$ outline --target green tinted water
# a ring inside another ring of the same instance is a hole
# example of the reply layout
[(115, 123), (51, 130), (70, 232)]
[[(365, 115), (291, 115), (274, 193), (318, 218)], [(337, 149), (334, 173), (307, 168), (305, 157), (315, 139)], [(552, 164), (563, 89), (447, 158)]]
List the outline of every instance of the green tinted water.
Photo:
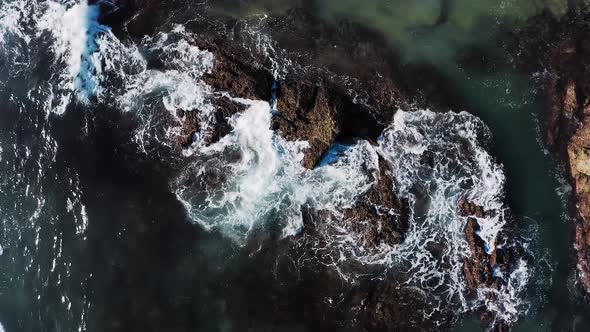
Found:
[[(590, 2), (586, 0), (419, 0), (323, 0), (313, 2), (323, 17), (334, 22), (344, 19), (363, 24), (382, 33), (401, 54), (404, 63), (429, 64), (444, 77), (455, 111), (467, 110), (481, 118), (491, 129), (494, 136), (492, 149), (499, 162), (504, 165), (507, 177), (507, 200), (516, 216), (520, 235), (531, 240), (535, 257), (531, 280), (529, 299), (533, 304), (530, 311), (515, 327), (514, 331), (590, 331), (590, 317), (573, 291), (574, 277), (572, 222), (568, 216), (564, 199), (559, 193), (565, 191), (559, 166), (545, 150), (542, 143), (543, 96), (535, 93), (530, 73), (519, 73), (514, 69), (503, 42), (508, 39), (501, 34), (545, 10), (560, 18), (570, 8)], [(267, 12), (281, 12), (293, 6), (310, 5), (310, 1), (227, 1), (220, 8), (232, 8), (233, 13), (240, 15)], [(470, 318), (460, 324), (457, 331), (477, 331), (481, 327), (477, 320)], [(483, 59), (470, 59), (469, 65), (463, 65), (465, 52), (476, 48)]]

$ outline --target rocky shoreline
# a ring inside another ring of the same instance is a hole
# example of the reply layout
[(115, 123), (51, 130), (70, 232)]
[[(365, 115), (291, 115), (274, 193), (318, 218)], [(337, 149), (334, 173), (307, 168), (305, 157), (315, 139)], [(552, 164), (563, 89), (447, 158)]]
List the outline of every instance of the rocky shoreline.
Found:
[(540, 72), (540, 89), (545, 97), (546, 141), (547, 145), (565, 165), (565, 171), (572, 189), (572, 212), (575, 222), (575, 242), (573, 246), (575, 250), (579, 287), (584, 294), (590, 292), (590, 83), (590, 45), (588, 20), (590, 16), (588, 10), (583, 8), (571, 8), (568, 14), (559, 19), (547, 14), (531, 19), (525, 28), (517, 32), (518, 48), (524, 52), (517, 57), (525, 62), (522, 66), (531, 71)]
[[(370, 43), (347, 42), (371, 33), (355, 25), (333, 30), (303, 11), (296, 10), (271, 18), (268, 23), (270, 31), (279, 31), (274, 38), (287, 53), (282, 60), (291, 62), (290, 72), (277, 78), (265, 54), (257, 53), (241, 33), (228, 34), (225, 22), (198, 20), (184, 26), (194, 34), (193, 45), (213, 53), (215, 60), (212, 70), (202, 78), (215, 92), (227, 92), (234, 97), (276, 102), (278, 112), (271, 126), (289, 141), (303, 140), (310, 143), (303, 162), (306, 168), (313, 169), (333, 143), (365, 139), (374, 143), (399, 108), (411, 108), (409, 96), (418, 94), (402, 82), (395, 82), (395, 56), (385, 47)], [(326, 268), (316, 271), (316, 266), (302, 271), (289, 268), (281, 280), (291, 280), (293, 272), (299, 274), (298, 279), (283, 283), (284, 290), (276, 290), (278, 294), (300, 291), (307, 294), (312, 289), (323, 289), (318, 293), (300, 301), (315, 305), (305, 313), (333, 329), (329, 319), (345, 319), (347, 330), (359, 329), (370, 331), (392, 330), (409, 331), (419, 327), (427, 332), (449, 327), (458, 319), (450, 309), (443, 308), (440, 313), (427, 319), (417, 313), (429, 300), (420, 290), (398, 284), (394, 275), (388, 275), (379, 280), (364, 280), (356, 290), (344, 292), (342, 288), (326, 285), (337, 280), (335, 272)], [(379, 173), (379, 186), (371, 189), (359, 203), (344, 213), (346, 222), (342, 227), (355, 234), (366, 247), (375, 249), (383, 245), (394, 246), (402, 242), (409, 228), (406, 203), (395, 196), (390, 189), (394, 180), (381, 159)], [(460, 201), (457, 208), (467, 220), (464, 231), (472, 256), (465, 260), (463, 269), (466, 282), (472, 292), (488, 288), (499, 289), (502, 277), (508, 278), (515, 253), (506, 251), (486, 253), (484, 242), (477, 236), (478, 228), (476, 218), (485, 218), (486, 211), (470, 202)], [(126, 3), (118, 16), (103, 18), (121, 37), (139, 42), (143, 36), (153, 34), (158, 29), (172, 26), (165, 14), (181, 3), (138, 0)], [(290, 251), (294, 254), (306, 255), (306, 238), (315, 244), (319, 241), (317, 230), (329, 216), (322, 211), (306, 211), (303, 218), (307, 226), (301, 239), (288, 240), (265, 252), (250, 252), (250, 258), (281, 266), (274, 258)], [(242, 105), (219, 93), (213, 101), (216, 123), (204, 143), (211, 144), (232, 130), (226, 119), (244, 110)], [(196, 110), (180, 110), (167, 121), (173, 122), (181, 119), (181, 129), (177, 141), (178, 151), (189, 146), (195, 133), (201, 129)], [(314, 44), (291, 42), (309, 22), (319, 27), (310, 38), (315, 39), (329, 38), (330, 42)], [(499, 331), (510, 329), (507, 323), (493, 317), (493, 313), (481, 308), (481, 321)], [(339, 294), (345, 298), (331, 315), (333, 305), (323, 300), (335, 298)], [(271, 308), (285, 299), (268, 300)], [(366, 267), (352, 267), (370, 276)], [(351, 63), (332, 62), (334, 58), (343, 58)], [(582, 150), (573, 149), (573, 156), (578, 159)], [(181, 22), (188, 12), (178, 14), (176, 19)], [(270, 284), (277, 281), (276, 276), (268, 276)], [(361, 70), (351, 64), (364, 64)], [(487, 300), (497, 301), (492, 293)], [(376, 211), (374, 206), (380, 206), (384, 211)], [(286, 314), (277, 312), (277, 318)], [(277, 322), (276, 328), (285, 322)]]

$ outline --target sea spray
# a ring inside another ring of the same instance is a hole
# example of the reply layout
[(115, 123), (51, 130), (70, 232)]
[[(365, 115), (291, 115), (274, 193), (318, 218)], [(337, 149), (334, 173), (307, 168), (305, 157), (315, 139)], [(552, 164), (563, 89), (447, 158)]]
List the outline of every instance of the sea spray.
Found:
[[(287, 142), (270, 129), (272, 112), (269, 103), (234, 99), (249, 106), (244, 112), (235, 115), (230, 122), (234, 130), (218, 142), (208, 147), (198, 146), (187, 155), (192, 161), (171, 185), (192, 219), (206, 229), (219, 232), (243, 244), (254, 227), (264, 227), (270, 221), (284, 226), (284, 237), (299, 233), (304, 225), (302, 209), (310, 209), (329, 212), (325, 220), (314, 220), (334, 226), (324, 228), (322, 249), (333, 247), (331, 263), (345, 280), (355, 280), (344, 267), (352, 260), (371, 265), (379, 265), (406, 276), (404, 284), (429, 292), (432, 313), (443, 308), (454, 307), (461, 312), (468, 312), (483, 304), (505, 321), (514, 321), (519, 314), (513, 309), (521, 306), (519, 295), (528, 282), (509, 276), (510, 282), (497, 291), (500, 303), (492, 305), (486, 296), (488, 290), (480, 289), (477, 299), (468, 299), (462, 263), (472, 255), (464, 233), (467, 218), (458, 213), (459, 201), (464, 198), (479, 204), (488, 212), (486, 217), (477, 219), (481, 229), (478, 234), (485, 243), (488, 253), (495, 251), (498, 232), (504, 228), (507, 209), (503, 204), (504, 174), (502, 169), (484, 149), (490, 138), (489, 129), (477, 118), (467, 113), (437, 113), (426, 110), (412, 112), (398, 111), (391, 126), (387, 128), (375, 146), (363, 140), (351, 145), (334, 144), (314, 170), (307, 170), (301, 165), (306, 142)], [(403, 242), (396, 246), (383, 246), (376, 251), (366, 250), (354, 235), (339, 226), (345, 209), (353, 207), (360, 197), (379, 181), (379, 154), (387, 162), (397, 195), (409, 203), (409, 230)], [(521, 277), (528, 272), (524, 260), (517, 268)], [(432, 251), (433, 246), (442, 248), (438, 255)]]
[[(153, 37), (145, 37), (139, 45), (123, 43), (110, 32), (102, 34), (97, 40), (97, 50), (92, 57), (92, 64), (95, 69), (94, 81), (98, 84), (97, 102), (112, 105), (127, 112), (133, 112), (141, 121), (141, 126), (136, 131), (135, 139), (144, 150), (148, 140), (155, 140), (165, 144), (176, 137), (183, 120), (175, 115), (177, 110), (198, 113), (200, 120), (200, 131), (194, 135), (194, 141), (201, 143), (215, 121), (213, 114), (214, 109), (211, 103), (212, 91), (202, 80), (203, 75), (211, 70), (214, 61), (212, 53), (206, 50), (202, 50), (190, 43), (193, 36), (180, 25), (176, 25), (173, 30), (167, 33), (159, 33)], [(170, 123), (164, 124), (154, 122), (160, 109), (166, 110), (175, 118), (177, 127), (164, 129), (162, 134), (154, 133), (155, 127), (170, 126)], [(156, 61), (162, 65), (157, 69), (150, 65)]]
[[(496, 291), (502, 303), (492, 306), (483, 289), (478, 290), (479, 296), (473, 301), (466, 297), (467, 291), (463, 267), (464, 260), (472, 255), (464, 233), (467, 218), (461, 215), (458, 210), (459, 200), (466, 199), (482, 207), (486, 212), (486, 217), (476, 218), (481, 230), (476, 234), (483, 240), (488, 255), (495, 251), (498, 234), (506, 223), (507, 207), (503, 204), (505, 176), (502, 167), (498, 165), (485, 149), (491, 137), (489, 130), (478, 118), (465, 112), (459, 113), (436, 113), (428, 110), (409, 112), (399, 110), (396, 114), (392, 125), (385, 130), (379, 141), (379, 152), (390, 164), (397, 193), (410, 203), (410, 229), (404, 242), (392, 250), (390, 257), (391, 267), (406, 266), (405, 272), (409, 277), (407, 283), (428, 291), (446, 305), (457, 305), (460, 310), (467, 312), (483, 304), (507, 322), (514, 321), (519, 313), (509, 309), (519, 306), (521, 299), (514, 294), (520, 293), (526, 284), (526, 280), (515, 281), (511, 275), (509, 285)], [(519, 264), (520, 277), (526, 273), (526, 262)], [(435, 254), (431, 248), (442, 245), (442, 252)]]
[(109, 28), (98, 23), (100, 8), (96, 5), (90, 5), (85, 0), (75, 3), (48, 1), (46, 5), (46, 10), (37, 21), (37, 38), (41, 38), (44, 33), (49, 33), (54, 38), (51, 49), (58, 63), (54, 65), (63, 67), (53, 88), (56, 100), (52, 104), (54, 113), (63, 114), (74, 96), (82, 103), (88, 103), (91, 97), (97, 93), (97, 84), (93, 78), (94, 67), (91, 60), (92, 54), (97, 50), (96, 39), (100, 33), (107, 32)]
[(233, 117), (230, 122), (234, 128), (232, 132), (213, 145), (192, 150), (190, 158), (195, 159), (173, 184), (177, 196), (184, 204), (193, 220), (209, 229), (215, 229), (237, 240), (241, 243), (256, 224), (260, 225), (273, 220), (282, 224), (285, 236), (293, 235), (302, 229), (303, 223), (301, 210), (304, 205), (332, 211), (338, 215), (342, 209), (352, 206), (356, 197), (366, 191), (373, 184), (374, 178), (363, 170), (375, 168), (375, 158), (366, 158), (367, 151), (371, 149), (368, 143), (360, 142), (341, 151), (338, 158), (324, 162), (314, 170), (307, 170), (302, 165), (303, 155), (307, 142), (288, 142), (282, 139), (279, 134), (270, 129), (272, 115), (271, 106), (267, 102), (233, 99), (249, 106), (246, 111)]

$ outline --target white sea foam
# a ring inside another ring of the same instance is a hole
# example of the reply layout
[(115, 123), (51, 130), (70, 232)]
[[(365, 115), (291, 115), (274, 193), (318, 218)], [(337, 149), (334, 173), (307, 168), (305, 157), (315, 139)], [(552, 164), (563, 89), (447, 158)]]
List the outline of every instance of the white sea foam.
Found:
[[(498, 232), (505, 226), (506, 208), (503, 203), (505, 177), (501, 166), (496, 163), (483, 147), (490, 135), (489, 130), (479, 119), (467, 113), (436, 113), (429, 111), (406, 112), (398, 111), (392, 124), (383, 134), (379, 141), (379, 151), (390, 164), (398, 195), (408, 200), (410, 207), (410, 229), (404, 242), (390, 252), (390, 263), (394, 266), (408, 266), (407, 272), (412, 276), (407, 283), (439, 295), (443, 302), (459, 304), (462, 310), (467, 311), (483, 303), (504, 320), (511, 322), (521, 313), (512, 310), (522, 304), (518, 295), (527, 283), (525, 279), (518, 281), (513, 278), (522, 278), (528, 271), (523, 261), (510, 277), (508, 285), (497, 291), (500, 300), (494, 307), (484, 296), (489, 290), (479, 290), (480, 296), (474, 302), (465, 298), (466, 288), (463, 272), (463, 260), (471, 254), (464, 233), (466, 218), (458, 213), (458, 204), (462, 197), (483, 207), (487, 216), (476, 219), (481, 228), (477, 235), (484, 241), (488, 254), (496, 250)], [(437, 254), (430, 249), (442, 244)]]
[(530, 275), (527, 263), (521, 258), (516, 265), (516, 267), (511, 273), (506, 283), (498, 289), (490, 288), (482, 288), (478, 289), (479, 298), (488, 310), (496, 314), (494, 318), (496, 322), (502, 321), (509, 324), (515, 323), (518, 318), (526, 315), (531, 304), (523, 300), (525, 290), (529, 284)]
[(22, 75), (27, 79), (31, 75), (30, 70), (39, 64), (40, 59), (47, 59), (48, 53), (51, 57), (50, 62), (43, 63), (52, 74), (43, 83), (29, 90), (29, 98), (45, 99), (46, 112), (63, 113), (69, 104), (76, 99), (86, 103), (94, 93), (95, 83), (91, 80), (93, 69), (89, 60), (96, 48), (95, 40), (98, 35), (109, 29), (97, 22), (99, 7), (89, 5), (86, 0), (38, 1), (24, 1), (17, 0), (4, 2), (0, 10), (0, 54), (5, 58), (9, 76), (16, 77)]
[(375, 167), (374, 160), (365, 158), (371, 146), (365, 142), (340, 149), (338, 159), (328, 160), (312, 172), (302, 167), (303, 151), (308, 145), (304, 142), (286, 142), (270, 128), (272, 113), (269, 103), (243, 100), (236, 100), (250, 106), (243, 114), (239, 114), (230, 119), (234, 130), (218, 142), (208, 147), (203, 147), (192, 152), (193, 164), (185, 170), (173, 184), (178, 197), (185, 205), (191, 217), (207, 229), (216, 229), (241, 242), (255, 226), (271, 220), (281, 221), (285, 236), (296, 234), (303, 226), (301, 210), (304, 205), (337, 213), (354, 203), (356, 197), (368, 189), (373, 182), (372, 177), (363, 170)]
[[(386, 130), (380, 140), (380, 152), (391, 163), (400, 193), (413, 199), (425, 196), (429, 198), (424, 204), (428, 209), (419, 212), (434, 213), (426, 216), (443, 227), (448, 226), (445, 219), (465, 219), (458, 217), (457, 204), (462, 197), (483, 207), (488, 213), (485, 218), (478, 219), (481, 230), (478, 234), (486, 244), (488, 254), (494, 250), (497, 234), (505, 223), (504, 217), (505, 207), (502, 202), (505, 177), (501, 166), (495, 163), (481, 145), (481, 141), (489, 139), (490, 134), (487, 128), (479, 119), (467, 113), (437, 113), (429, 111), (408, 112), (398, 111), (391, 127)], [(443, 206), (432, 205), (441, 203)], [(462, 233), (462, 227), (458, 231)]]
[[(211, 90), (202, 80), (202, 76), (212, 69), (214, 59), (212, 53), (198, 48), (189, 42), (194, 37), (180, 26), (176, 26), (170, 33), (159, 33), (154, 38), (146, 37), (139, 46), (124, 44), (110, 32), (103, 33), (96, 40), (97, 50), (92, 56), (91, 62), (95, 72), (93, 79), (97, 82), (96, 95), (100, 102), (113, 104), (126, 111), (135, 113), (144, 120), (144, 126), (137, 131), (136, 139), (142, 146), (146, 136), (150, 136), (151, 122), (160, 105), (173, 114), (178, 110), (198, 112), (201, 119), (201, 129), (194, 139), (200, 142), (214, 120), (212, 116), (214, 108), (209, 101)], [(167, 135), (173, 136), (179, 131), (169, 127), (166, 131)], [(151, 62), (159, 63), (157, 69), (152, 67)], [(182, 119), (177, 119), (180, 126)]]
[(0, 60), (0, 74), (3, 78), (0, 82), (0, 89), (11, 85), (11, 79), (21, 76), (30, 76), (29, 72), (31, 67), (30, 55), (31, 43), (34, 33), (30, 32), (30, 26), (34, 24), (40, 10), (38, 9), (39, 5), (34, 1), (18, 0), (9, 1), (3, 1), (0, 7)]
[(90, 60), (96, 49), (95, 40), (100, 33), (108, 31), (107, 27), (100, 25), (97, 21), (100, 9), (95, 5), (90, 6), (86, 0), (75, 2), (64, 2), (48, 1), (44, 12), (37, 20), (37, 38), (43, 38), (44, 34), (49, 33), (52, 37), (51, 49), (56, 59), (56, 67), (63, 67), (53, 88), (54, 99), (51, 104), (55, 113), (62, 114), (74, 97), (85, 104), (96, 92), (96, 83), (93, 79), (93, 66)]
[[(141, 100), (152, 94), (162, 93), (162, 101), (167, 110), (174, 111), (181, 109), (189, 111), (194, 110), (202, 111), (210, 107), (205, 100), (210, 91), (208, 87), (201, 81), (201, 76), (210, 70), (213, 65), (213, 54), (188, 43), (189, 34), (180, 29), (176, 29), (169, 34), (161, 33), (155, 38), (144, 38), (142, 45), (148, 55), (157, 54), (157, 58), (166, 66), (165, 70), (148, 70), (147, 61), (139, 59), (134, 61), (143, 66), (137, 74), (124, 74), (124, 88), (126, 92), (119, 99), (120, 104), (127, 110), (138, 109), (137, 100)], [(128, 49), (120, 44), (116, 46), (123, 50), (123, 56), (142, 57), (134, 48)], [(107, 54), (109, 54), (108, 48), (113, 45), (103, 41), (113, 40), (114, 36), (101, 40), (101, 50), (105, 50), (102, 46), (106, 46)]]

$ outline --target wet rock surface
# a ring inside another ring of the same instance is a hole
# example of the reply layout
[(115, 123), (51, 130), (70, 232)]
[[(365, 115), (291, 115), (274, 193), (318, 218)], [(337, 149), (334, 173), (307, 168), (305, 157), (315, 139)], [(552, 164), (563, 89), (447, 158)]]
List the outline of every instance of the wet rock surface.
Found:
[[(479, 236), (480, 226), (478, 223), (478, 218), (485, 218), (487, 213), (482, 207), (463, 198), (458, 204), (458, 208), (461, 215), (468, 218), (465, 226), (464, 231), (471, 253), (470, 257), (465, 258), (463, 265), (463, 269), (467, 284), (472, 292), (476, 292), (480, 289), (484, 290), (486, 299), (492, 302), (497, 302), (499, 294), (491, 291), (485, 291), (485, 289), (491, 290), (500, 289), (500, 286), (508, 282), (511, 272), (511, 268), (518, 254), (515, 247), (506, 244), (496, 249), (490, 253), (484, 242)], [(492, 324), (495, 331), (506, 331), (510, 329), (509, 323), (496, 318), (494, 313), (481, 308), (480, 313), (481, 322), (485, 325)], [(497, 242), (505, 240), (502, 233)]]
[[(277, 232), (254, 233), (246, 250), (245, 266), (238, 267), (240, 274), (225, 282), (237, 282), (245, 285), (243, 294), (226, 294), (228, 311), (249, 305), (248, 300), (256, 298), (256, 305), (245, 312), (234, 313), (252, 331), (282, 330), (309, 331), (321, 329), (344, 331), (414, 331), (418, 325), (425, 332), (449, 328), (457, 318), (451, 309), (442, 308), (430, 317), (423, 312), (429, 295), (418, 288), (405, 285), (396, 273), (383, 273), (381, 267), (349, 259), (342, 267), (335, 250), (328, 246), (327, 236), (340, 236), (335, 225), (352, 237), (359, 248), (378, 255), (383, 248), (391, 248), (403, 242), (409, 228), (407, 203), (399, 199), (393, 191), (394, 181), (385, 161), (380, 157), (377, 183), (337, 220), (326, 211), (306, 209), (302, 212), (305, 228), (302, 234), (291, 239), (281, 239)], [(408, 104), (401, 85), (394, 81), (395, 67), (391, 63), (392, 53), (362, 40), (375, 37), (358, 26), (348, 24), (334, 31), (307, 13), (295, 10), (269, 20), (268, 24), (276, 39), (287, 52), (287, 58), (292, 61), (292, 71), (283, 77), (274, 76), (264, 56), (256, 52), (239, 33), (228, 33), (225, 25), (196, 20), (185, 25), (194, 35), (193, 44), (214, 54), (214, 66), (202, 79), (213, 89), (214, 125), (205, 137), (204, 144), (214, 143), (231, 130), (228, 118), (244, 110), (244, 105), (231, 98), (244, 98), (276, 102), (277, 109), (271, 127), (290, 141), (304, 140), (309, 143), (303, 166), (312, 170), (335, 142), (351, 143), (358, 139), (376, 140), (399, 107)], [(476, 234), (479, 227), (475, 218), (483, 218), (486, 212), (466, 200), (458, 207), (468, 219), (465, 234), (473, 255), (464, 261), (464, 274), (473, 293), (484, 287), (497, 288), (500, 281), (494, 274), (495, 269), (508, 274), (504, 257), (496, 252), (487, 255), (482, 241)], [(135, 41), (175, 22), (166, 22), (165, 13), (172, 11), (179, 2), (141, 1), (135, 0), (126, 9), (135, 15), (109, 18), (109, 23), (122, 22), (121, 34)], [(182, 149), (192, 145), (194, 134), (203, 128), (197, 110), (177, 110), (175, 114), (169, 114), (170, 121), (181, 125), (176, 147)], [(340, 268), (356, 278), (354, 288), (343, 278)], [(431, 246), (433, 256), (445, 250), (442, 242), (439, 247)], [(178, 13), (175, 18), (185, 24), (186, 13)], [(482, 321), (491, 321), (490, 313), (483, 312)], [(223, 294), (228, 286), (217, 285)], [(260, 271), (259, 266), (266, 266), (268, 270)]]
[(520, 33), (522, 49), (532, 52), (522, 55), (526, 59), (532, 59), (532, 53), (537, 54), (536, 60), (528, 64), (545, 71), (542, 80), (547, 104), (546, 121), (546, 140), (549, 146), (566, 163), (566, 171), (573, 189), (573, 198), (575, 205), (576, 226), (575, 231), (575, 245), (579, 282), (586, 292), (590, 291), (590, 141), (590, 45), (588, 20), (589, 16), (587, 10), (572, 11), (560, 20), (547, 15), (538, 17), (530, 22), (530, 26)]
[(297, 82), (306, 82), (305, 77), (300, 80), (283, 82), (279, 85), (277, 95), (277, 107), (278, 113), (273, 122), (273, 129), (278, 130), (284, 138), (292, 141), (301, 140), (307, 141), (310, 146), (306, 153), (304, 164), (307, 168), (313, 168), (332, 144), (337, 141), (346, 142), (351, 140), (368, 138), (375, 141), (385, 127), (366, 109), (354, 103), (345, 96), (341, 95), (330, 82), (321, 82), (317, 85), (311, 85)]
[(407, 202), (401, 201), (393, 191), (394, 186), (392, 177), (388, 165), (382, 157), (379, 157), (379, 178), (376, 186), (370, 189), (360, 200), (355, 206), (344, 211), (344, 226), (362, 237), (361, 246), (373, 251), (377, 251), (382, 246), (394, 246), (400, 244), (403, 240), (409, 228), (408, 211)]
[[(282, 36), (280, 46), (289, 49), (287, 57), (279, 59), (291, 64), (290, 72), (284, 77), (274, 77), (266, 54), (261, 54), (247, 37), (250, 32), (231, 21), (224, 24), (236, 24), (237, 28), (229, 32), (219, 21), (210, 22), (194, 19), (185, 27), (195, 34), (193, 41), (195, 46), (213, 53), (215, 61), (212, 70), (202, 79), (216, 91), (229, 92), (233, 97), (271, 101), (274, 91), (279, 114), (273, 122), (273, 129), (279, 130), (287, 140), (307, 140), (311, 147), (306, 151), (305, 166), (312, 169), (333, 142), (361, 138), (376, 139), (399, 107), (407, 103), (399, 84), (394, 82), (387, 73), (392, 73), (395, 69), (388, 63), (390, 54), (383, 48), (376, 47), (377, 43), (358, 43), (358, 39), (365, 37), (371, 33), (356, 26), (335, 30), (315, 19), (311, 15), (300, 10), (293, 10), (282, 16), (271, 18), (267, 29)], [(144, 36), (154, 32), (139, 27), (156, 26), (153, 12), (166, 12), (173, 4), (166, 4), (156, 1), (136, 1), (130, 5), (137, 14), (127, 21), (121, 20), (129, 37), (138, 41)], [(307, 39), (317, 41), (314, 46), (298, 43), (287, 36), (300, 34), (307, 23), (316, 26), (306, 32)], [(334, 66), (318, 67), (322, 62), (318, 58), (330, 58)], [(196, 131), (195, 122), (188, 122), (182, 132)], [(332, 43), (320, 43), (317, 39), (331, 38)], [(231, 114), (232, 110), (223, 110), (219, 118)], [(183, 13), (174, 16), (179, 22), (183, 22)], [(338, 62), (350, 61), (345, 70)], [(333, 47), (333, 43), (343, 43), (343, 48)], [(189, 141), (184, 134), (181, 138), (182, 143)], [(314, 53), (305, 55), (304, 51)], [(357, 64), (364, 64), (362, 69)]]

